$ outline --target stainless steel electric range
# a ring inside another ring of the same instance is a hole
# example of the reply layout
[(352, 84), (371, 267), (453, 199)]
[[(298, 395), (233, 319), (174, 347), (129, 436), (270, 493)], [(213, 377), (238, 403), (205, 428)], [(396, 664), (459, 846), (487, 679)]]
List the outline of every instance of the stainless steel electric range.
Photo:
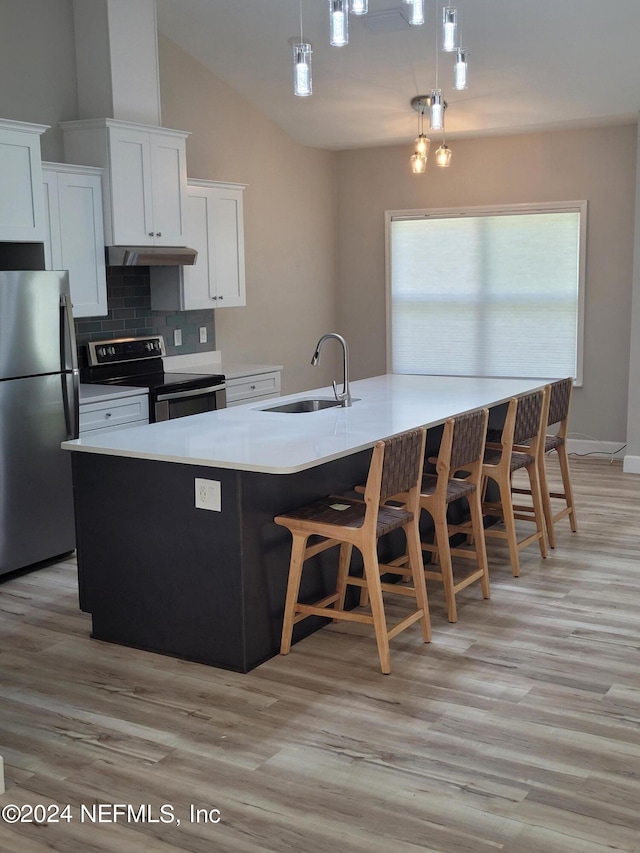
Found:
[(226, 407), (226, 387), (224, 374), (197, 374), (175, 371), (164, 371), (163, 358), (166, 354), (163, 337), (159, 335), (144, 337), (114, 339), (90, 342), (87, 347), (85, 363), (80, 370), (80, 382), (147, 388), (149, 393), (149, 422), (157, 422), (219, 409)]

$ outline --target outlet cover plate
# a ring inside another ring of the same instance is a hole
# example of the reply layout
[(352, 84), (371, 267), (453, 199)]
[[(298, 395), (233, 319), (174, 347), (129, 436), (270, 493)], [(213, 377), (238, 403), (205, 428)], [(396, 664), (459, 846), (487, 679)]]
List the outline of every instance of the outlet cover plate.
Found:
[(202, 478), (195, 478), (195, 507), (200, 509), (221, 512), (221, 482)]

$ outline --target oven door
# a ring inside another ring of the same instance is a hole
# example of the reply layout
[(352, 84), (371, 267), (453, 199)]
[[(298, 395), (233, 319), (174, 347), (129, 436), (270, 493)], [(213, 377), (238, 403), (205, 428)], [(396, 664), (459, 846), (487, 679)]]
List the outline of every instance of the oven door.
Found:
[(154, 421), (158, 422), (220, 409), (226, 407), (226, 384), (219, 384), (214, 386), (192, 390), (178, 391), (170, 391), (159, 393), (155, 398), (155, 403), (153, 407)]

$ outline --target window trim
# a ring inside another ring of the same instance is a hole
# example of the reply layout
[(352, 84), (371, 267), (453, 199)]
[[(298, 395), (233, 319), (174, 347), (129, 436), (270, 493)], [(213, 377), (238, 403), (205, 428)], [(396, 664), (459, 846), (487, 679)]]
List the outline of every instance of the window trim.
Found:
[(392, 334), (391, 311), (392, 304), (391, 291), (392, 272), (391, 265), (391, 230), (393, 221), (435, 218), (439, 219), (499, 215), (513, 215), (537, 213), (570, 212), (579, 212), (580, 217), (578, 264), (578, 278), (576, 364), (577, 375), (574, 379), (574, 387), (583, 386), (585, 301), (586, 277), (587, 224), (587, 200), (562, 201), (482, 206), (468, 206), (452, 208), (437, 208), (385, 210), (385, 274), (386, 350), (386, 371), (392, 373)]

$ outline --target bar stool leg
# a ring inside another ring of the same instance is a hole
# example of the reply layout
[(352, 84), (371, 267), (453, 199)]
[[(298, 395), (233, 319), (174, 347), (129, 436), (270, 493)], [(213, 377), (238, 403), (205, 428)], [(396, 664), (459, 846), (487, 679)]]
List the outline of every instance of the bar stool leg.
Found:
[(414, 524), (404, 527), (407, 543), (407, 551), (418, 608), (422, 609), (423, 615), (420, 620), (422, 635), (424, 642), (431, 642), (431, 626), (427, 592), (424, 573), (424, 567), (418, 529)]
[(555, 548), (556, 544), (552, 509), (547, 477), (544, 452), (540, 454), (538, 473), (539, 476), (543, 508), (548, 542), (550, 548)]
[(447, 523), (445, 506), (443, 513), (434, 508), (433, 515), (435, 535), (447, 609), (448, 621), (453, 623), (457, 621), (457, 610), (455, 598), (452, 563), (450, 551), (449, 533)]
[(563, 486), (566, 504), (569, 509), (570, 528), (572, 532), (577, 532), (577, 522), (569, 466), (568, 451), (567, 453), (566, 443), (557, 448), (557, 452), (561, 470)]
[(490, 586), (484, 529), (480, 496), (480, 492), (477, 488), (468, 498), (471, 521), (471, 529), (474, 535), (470, 537), (473, 541), (478, 565), (482, 572), (480, 581), (483, 598), (490, 599)]
[(511, 492), (511, 486), (510, 482), (503, 482), (501, 479), (498, 483), (503, 514), (503, 519), (506, 531), (513, 577), (519, 577), (519, 553)]
[(537, 530), (541, 533), (538, 539), (541, 556), (545, 559), (548, 555), (543, 504), (541, 493), (541, 488), (538, 465), (534, 464), (527, 467), (531, 488), (532, 497)]
[[(344, 610), (347, 585), (347, 578), (349, 574), (350, 565), (353, 546), (348, 543), (341, 543), (340, 548), (338, 571), (336, 586), (336, 590), (338, 594), (338, 598), (334, 606), (336, 610)], [(333, 622), (340, 621), (334, 618)]]
[(389, 642), (382, 595), (381, 581), (376, 546), (367, 543), (362, 549), (362, 553), (364, 564), (364, 573), (368, 589), (372, 616), (381, 667), (383, 674), (390, 674), (391, 668)]
[(281, 654), (286, 655), (290, 652), (296, 605), (298, 600), (302, 571), (305, 559), (306, 546), (309, 536), (298, 534), (292, 531), (293, 537), (287, 588), (285, 603), (281, 644)]

